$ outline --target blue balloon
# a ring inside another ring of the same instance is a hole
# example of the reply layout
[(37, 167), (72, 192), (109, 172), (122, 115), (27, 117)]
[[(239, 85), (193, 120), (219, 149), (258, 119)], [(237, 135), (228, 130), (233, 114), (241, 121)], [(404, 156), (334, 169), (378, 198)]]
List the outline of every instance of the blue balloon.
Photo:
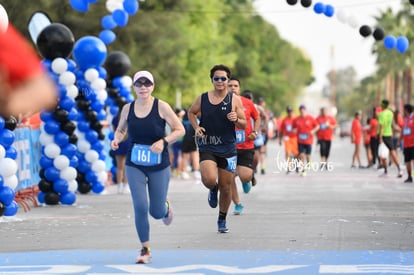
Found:
[(68, 192), (69, 185), (67, 181), (67, 180), (60, 178), (53, 183), (53, 190), (58, 193), (63, 194), (67, 192)]
[(315, 2), (314, 9), (313, 7), (315, 13), (320, 14), (324, 13), (325, 11), (325, 5), (323, 3), (319, 2), (317, 2), (316, 4)]
[(89, 5), (88, 0), (70, 0), (70, 4), (73, 9), (79, 12), (87, 12), (89, 8)]
[(87, 132), (90, 128), (90, 126), (89, 122), (85, 121), (79, 121), (78, 123), (78, 127), (79, 131), (83, 132)]
[(113, 31), (109, 30), (104, 30), (100, 32), (99, 37), (105, 44), (110, 44), (115, 41), (116, 37), (115, 33)]
[(119, 107), (115, 105), (111, 105), (109, 110), (111, 115), (116, 116), (119, 111)]
[(15, 137), (15, 136), (14, 132), (8, 129), (3, 129), (0, 133), (0, 144), (4, 146), (5, 147), (11, 146), (13, 144)]
[(103, 109), (101, 109), (97, 114), (97, 119), (100, 120), (105, 120), (107, 116), (107, 114), (105, 110)]
[(89, 162), (85, 160), (80, 160), (79, 163), (78, 167), (77, 167), (80, 172), (85, 173), (91, 170), (91, 164), (89, 164)]
[(59, 145), (59, 147), (62, 147), (68, 144), (69, 142), (69, 137), (65, 132), (59, 131), (58, 131), (54, 137), (54, 140), (57, 145)]
[(2, 175), (0, 175), (0, 191), (4, 186), (4, 179)]
[(124, 10), (130, 15), (134, 15), (138, 11), (139, 7), (139, 4), (137, 0), (124, 0), (123, 5)]
[(85, 139), (91, 143), (91, 144), (95, 143), (98, 139), (98, 133), (94, 130), (88, 130), (85, 134)]
[(101, 193), (105, 188), (105, 187), (102, 183), (96, 182), (93, 184), (92, 185), (92, 191), (97, 194)]
[(44, 125), (44, 129), (47, 134), (53, 135), (60, 131), (60, 124), (56, 121), (52, 119), (46, 121)]
[(90, 183), (94, 183), (97, 182), (98, 178), (98, 177), (95, 171), (91, 170), (89, 171), (85, 174), (85, 180)]
[(45, 193), (43, 192), (39, 192), (37, 196), (37, 198), (39, 202), (39, 203), (44, 204), (45, 202)]
[(4, 129), (5, 125), (5, 121), (3, 117), (0, 116), (0, 130)]
[(127, 25), (129, 16), (128, 17), (128, 13), (126, 11), (119, 9), (115, 9), (117, 10), (113, 11), (112, 16), (114, 20), (119, 27), (124, 27)]
[(40, 117), (42, 121), (46, 122), (52, 119), (53, 119), (53, 113), (51, 112), (43, 111), (42, 113), (41, 111)]
[(11, 204), (7, 205), (6, 206), (5, 213), (4, 211), (4, 216), (12, 216), (16, 215), (16, 214), (18, 211), (18, 204), (14, 201), (12, 201)]
[(39, 162), (40, 166), (45, 169), (50, 167), (53, 166), (53, 159), (50, 158), (44, 155), (40, 158)]
[(112, 16), (110, 15), (106, 15), (102, 17), (101, 21), (101, 25), (104, 29), (109, 30), (113, 29), (117, 27), (117, 25)]
[(331, 17), (334, 15), (335, 11), (334, 7), (331, 5), (327, 4), (325, 7), (324, 13), (326, 15), (324, 16)]
[(97, 112), (98, 112), (104, 108), (104, 103), (103, 103), (99, 100), (95, 100), (97, 101), (92, 102), (91, 106), (90, 104), (91, 109)]
[(60, 176), (60, 171), (56, 168), (53, 165), (52, 167), (46, 168), (45, 171), (45, 178), (49, 181), (53, 182), (57, 180)]
[(94, 68), (98, 71), (99, 75), (100, 78), (105, 79), (107, 78), (107, 72), (105, 68), (101, 66)]
[(384, 40), (383, 43), (384, 43), (384, 47), (388, 49), (392, 49), (396, 47), (397, 39), (392, 35), (387, 35)]
[(60, 202), (65, 205), (70, 205), (74, 204), (76, 200), (76, 197), (75, 193), (69, 191), (64, 194), (62, 194), (60, 198)]
[(73, 121), (78, 119), (78, 110), (77, 112), (76, 108), (71, 108), (68, 115), (68, 120), (69, 120)]
[(75, 105), (76, 103), (73, 99), (67, 96), (64, 97), (60, 99), (60, 103), (59, 105), (64, 109), (69, 112)]
[(58, 87), (58, 97), (61, 98), (65, 97), (67, 94), (67, 90), (65, 86), (61, 84), (59, 84)]
[(77, 156), (76, 157), (75, 155), (71, 157), (70, 160), (70, 166), (76, 168), (77, 168), (79, 164), (79, 160)]
[(7, 205), (11, 204), (14, 199), (15, 195), (15, 193), (13, 189), (11, 187), (7, 186), (3, 186), (2, 190), (1, 188), (0, 191), (0, 202), (7, 206)]
[(397, 38), (396, 45), (397, 50), (401, 53), (405, 53), (408, 50), (409, 46), (409, 41), (405, 36), (401, 36)]
[(106, 58), (107, 53), (107, 49), (105, 45), (102, 40), (96, 37), (92, 36), (86, 36), (81, 38), (74, 44), (73, 53), (74, 58), (80, 69), (84, 70), (93, 67), (97, 67), (102, 65)]
[(76, 155), (77, 150), (77, 146), (71, 143), (69, 143), (61, 149), (61, 154), (69, 158), (69, 159)]
[(12, 146), (5, 147), (6, 151), (5, 157), (10, 158), (16, 160), (17, 158), (18, 152), (17, 154), (17, 150), (14, 146), (10, 145)]
[(105, 145), (103, 141), (99, 140), (97, 141), (91, 145), (91, 149), (98, 152), (103, 150), (105, 147)]

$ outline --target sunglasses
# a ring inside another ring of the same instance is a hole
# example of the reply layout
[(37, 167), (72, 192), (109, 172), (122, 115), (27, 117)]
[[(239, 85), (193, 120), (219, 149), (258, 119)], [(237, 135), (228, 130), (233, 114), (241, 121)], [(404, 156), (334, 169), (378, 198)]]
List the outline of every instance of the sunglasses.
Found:
[(224, 76), (220, 77), (221, 76), (215, 76), (211, 79), (215, 82), (220, 82), (218, 81), (224, 82), (228, 80), (228, 78)]
[(142, 86), (149, 87), (153, 86), (153, 83), (150, 81), (140, 82), (142, 81), (136, 81), (135, 83), (134, 81), (134, 86), (137, 87), (141, 88)]

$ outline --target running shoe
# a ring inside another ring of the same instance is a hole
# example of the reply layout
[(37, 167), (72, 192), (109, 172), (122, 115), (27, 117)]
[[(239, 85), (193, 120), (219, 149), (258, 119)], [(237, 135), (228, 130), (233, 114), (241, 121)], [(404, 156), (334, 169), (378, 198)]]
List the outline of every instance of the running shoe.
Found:
[(254, 173), (251, 181), (253, 187), (256, 186), (257, 182), (255, 176), (254, 178)]
[(403, 182), (406, 183), (412, 183), (413, 181), (414, 180), (410, 177), (409, 177)]
[(165, 225), (170, 225), (172, 223), (173, 217), (173, 213), (171, 205), (169, 201), (167, 199), (166, 203), (167, 209), (167, 215), (163, 218), (162, 219), (162, 220)]
[(241, 215), (242, 212), (244, 207), (240, 202), (239, 204), (235, 204), (234, 210), (233, 213), (235, 215)]
[(209, 190), (208, 198), (208, 202), (211, 208), (216, 208), (218, 204), (218, 186), (216, 185), (214, 189), (215, 190)]
[(244, 193), (249, 193), (251, 189), (251, 183), (249, 182), (245, 183), (242, 183), (242, 185)]
[(218, 233), (225, 233), (229, 232), (229, 230), (226, 226), (226, 220), (218, 220), (217, 225), (218, 223)]
[(136, 262), (138, 264), (147, 264), (151, 262), (152, 258), (150, 250), (150, 248), (144, 247), (143, 247), (140, 252), (140, 255), (137, 257)]
[(402, 178), (403, 176), (403, 172), (404, 171), (400, 170), (397, 176), (398, 178)]

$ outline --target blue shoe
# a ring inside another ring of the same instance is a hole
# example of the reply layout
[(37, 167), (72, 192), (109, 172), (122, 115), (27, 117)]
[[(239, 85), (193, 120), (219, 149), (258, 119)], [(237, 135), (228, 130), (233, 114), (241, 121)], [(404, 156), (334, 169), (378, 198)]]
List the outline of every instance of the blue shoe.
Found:
[(251, 183), (249, 182), (245, 183), (242, 183), (242, 185), (244, 193), (249, 193), (251, 189)]
[(217, 225), (218, 223), (218, 233), (225, 233), (229, 232), (229, 230), (226, 226), (226, 220), (218, 220)]
[(239, 204), (235, 204), (234, 210), (233, 213), (235, 215), (241, 215), (242, 212), (244, 207), (240, 202)]
[(215, 186), (214, 190), (210, 190), (208, 196), (208, 202), (211, 208), (216, 208), (218, 204), (218, 187), (216, 184), (216, 188)]

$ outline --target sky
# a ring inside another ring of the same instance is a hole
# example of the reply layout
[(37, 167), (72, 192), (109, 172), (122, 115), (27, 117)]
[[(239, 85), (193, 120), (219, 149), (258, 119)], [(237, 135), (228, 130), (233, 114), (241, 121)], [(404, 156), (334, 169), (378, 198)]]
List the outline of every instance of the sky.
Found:
[[(289, 5), (286, 0), (255, 0), (254, 5), (258, 13), (277, 28), (282, 38), (288, 41), (303, 51), (311, 60), (316, 80), (307, 90), (320, 90), (328, 83), (326, 75), (331, 69), (338, 70), (352, 65), (355, 69), (359, 79), (372, 74), (375, 70), (375, 56), (370, 52), (374, 43), (383, 43), (375, 40), (372, 36), (363, 38), (359, 32), (359, 26), (367, 25), (374, 29), (376, 21), (373, 17), (390, 7), (396, 12), (401, 5), (401, 0), (340, 0), (312, 1), (312, 6), (304, 9), (299, 0), (296, 5)], [(334, 6), (334, 15), (330, 18), (323, 14), (317, 14), (312, 7), (318, 2)], [(340, 20), (337, 14), (346, 14), (345, 19)], [(384, 30), (386, 35), (391, 34)]]

